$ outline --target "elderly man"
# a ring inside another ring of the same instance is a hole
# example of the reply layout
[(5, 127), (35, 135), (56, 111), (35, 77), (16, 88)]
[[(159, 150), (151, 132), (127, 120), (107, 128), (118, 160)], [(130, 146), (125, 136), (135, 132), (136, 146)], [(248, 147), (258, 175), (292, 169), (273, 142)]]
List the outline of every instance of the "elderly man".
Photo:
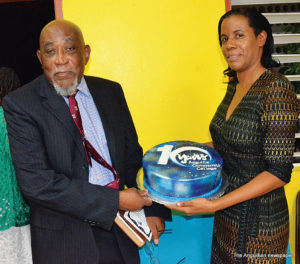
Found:
[[(85, 45), (81, 30), (74, 24), (65, 20), (54, 20), (44, 27), (40, 36), (40, 49), (36, 52), (45, 73), (4, 99), (3, 104), (6, 116), (13, 160), (22, 193), (30, 205), (30, 211), (33, 257), (34, 263), (43, 264), (71, 264), (126, 263), (130, 264), (139, 263), (138, 249), (130, 240), (114, 223), (118, 209), (127, 210), (135, 210), (151, 205), (151, 201), (147, 196), (147, 192), (136, 190), (136, 173), (141, 166), (142, 150), (138, 142), (136, 132), (120, 84), (111, 81), (94, 77), (83, 76), (84, 68), (90, 56), (90, 47)], [(148, 223), (154, 235), (155, 242), (158, 242), (158, 230), (164, 229), (164, 222), (161, 217), (168, 218), (170, 213), (164, 208), (155, 204), (150, 207), (145, 207)], [(125, 185), (129, 188), (124, 190)]]

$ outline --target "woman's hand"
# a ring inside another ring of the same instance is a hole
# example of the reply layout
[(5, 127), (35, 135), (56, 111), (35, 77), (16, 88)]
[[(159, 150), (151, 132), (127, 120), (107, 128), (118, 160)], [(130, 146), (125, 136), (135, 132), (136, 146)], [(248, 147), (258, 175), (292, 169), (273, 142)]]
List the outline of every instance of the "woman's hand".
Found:
[(215, 200), (210, 200), (203, 198), (198, 198), (188, 201), (184, 202), (180, 202), (175, 205), (166, 205), (167, 208), (174, 210), (183, 212), (188, 215), (209, 213), (213, 213), (217, 211), (221, 210), (248, 200), (258, 197), (272, 191), (285, 185), (285, 183), (277, 177), (267, 171), (263, 171), (254, 178), (251, 181), (229, 193), (226, 194)]
[(196, 214), (213, 213), (217, 210), (215, 210), (214, 202), (205, 198), (197, 198), (189, 201), (179, 202), (175, 204), (177, 205), (164, 205), (168, 208), (172, 210), (183, 212), (189, 216)]

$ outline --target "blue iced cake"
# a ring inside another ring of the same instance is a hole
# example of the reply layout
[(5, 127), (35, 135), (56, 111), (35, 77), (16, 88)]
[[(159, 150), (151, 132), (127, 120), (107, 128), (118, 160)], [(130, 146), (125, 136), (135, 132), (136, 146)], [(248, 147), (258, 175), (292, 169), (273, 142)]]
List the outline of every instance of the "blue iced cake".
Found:
[(215, 195), (219, 190), (222, 184), (221, 170), (222, 166), (222, 158), (214, 149), (204, 144), (188, 141), (174, 141), (157, 145), (146, 152), (143, 158), (143, 181), (144, 187), (149, 191), (149, 195), (153, 200), (164, 203), (175, 203), (173, 202), (188, 200), (199, 197), (209, 198)]

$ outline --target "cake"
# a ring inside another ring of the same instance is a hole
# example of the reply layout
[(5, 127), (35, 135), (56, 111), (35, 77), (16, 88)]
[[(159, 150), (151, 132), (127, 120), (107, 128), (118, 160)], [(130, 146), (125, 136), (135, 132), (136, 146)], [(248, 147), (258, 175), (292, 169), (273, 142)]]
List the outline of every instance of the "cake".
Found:
[(163, 203), (173, 203), (180, 201), (190, 200), (199, 197), (210, 198), (218, 194), (222, 185), (221, 169), (222, 167), (222, 159), (216, 150), (204, 144), (188, 141), (174, 141), (165, 143), (155, 146), (146, 152), (143, 158), (143, 180), (144, 188), (149, 191), (149, 196), (154, 200)]

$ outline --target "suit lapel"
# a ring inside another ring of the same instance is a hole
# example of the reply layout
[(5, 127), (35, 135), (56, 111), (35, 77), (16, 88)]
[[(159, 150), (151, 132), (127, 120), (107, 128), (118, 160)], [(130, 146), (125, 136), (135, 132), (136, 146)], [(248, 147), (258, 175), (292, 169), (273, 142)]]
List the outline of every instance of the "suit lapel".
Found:
[(41, 80), (41, 85), (40, 94), (43, 99), (43, 103), (44, 107), (50, 111), (61, 123), (72, 136), (83, 158), (86, 160), (86, 158), (81, 138), (80, 134), (71, 116), (68, 106), (64, 100), (62, 96), (57, 95), (54, 89), (48, 82), (44, 76), (43, 76)]
[(115, 131), (114, 127), (111, 122), (111, 118), (110, 118), (113, 114), (108, 106), (108, 100), (105, 91), (105, 89), (101, 89), (101, 85), (93, 79), (88, 77), (89, 76), (85, 76), (85, 78), (86, 82), (98, 111), (102, 122), (106, 138), (109, 151), (112, 163), (112, 165), (118, 172), (116, 154), (117, 153), (116, 146), (116, 136), (117, 131)]

